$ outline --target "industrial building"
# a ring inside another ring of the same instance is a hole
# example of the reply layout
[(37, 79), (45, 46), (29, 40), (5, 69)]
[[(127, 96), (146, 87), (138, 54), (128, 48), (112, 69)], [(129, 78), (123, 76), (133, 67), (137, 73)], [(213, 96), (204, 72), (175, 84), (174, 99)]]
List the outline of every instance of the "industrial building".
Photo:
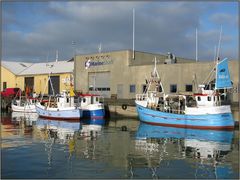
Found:
[[(151, 73), (154, 66), (154, 59), (156, 56), (157, 63), (157, 67), (165, 93), (191, 93), (195, 91), (198, 85), (205, 81), (205, 80), (214, 67), (214, 61), (198, 61), (176, 57), (173, 54), (169, 53), (167, 55), (155, 54), (143, 52), (127, 50), (123, 50), (121, 51), (116, 51), (92, 54), (76, 55), (74, 59), (74, 82), (75, 90), (84, 93), (88, 92), (91, 93), (95, 93), (94, 89), (100, 94), (108, 98), (113, 97), (120, 99), (134, 99), (136, 93), (142, 93), (146, 86), (145, 79), (150, 76)], [(229, 97), (232, 102), (238, 102), (239, 68), (239, 62), (235, 60), (229, 60), (229, 67), (231, 78), (234, 85)]]
[(43, 63), (29, 63), (23, 62), (1, 61), (1, 91), (7, 88), (13, 88), (17, 87), (26, 92), (31, 93), (35, 92), (38, 94), (42, 93), (45, 94), (53, 94), (53, 90), (56, 95), (63, 90), (69, 88), (70, 83), (73, 83), (73, 74), (74, 62), (69, 60), (70, 61), (58, 61)]

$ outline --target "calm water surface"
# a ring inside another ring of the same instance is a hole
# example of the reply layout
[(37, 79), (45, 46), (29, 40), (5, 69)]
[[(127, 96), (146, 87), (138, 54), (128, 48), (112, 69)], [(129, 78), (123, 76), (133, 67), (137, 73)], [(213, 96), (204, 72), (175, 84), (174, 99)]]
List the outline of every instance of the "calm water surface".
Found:
[(239, 131), (217, 131), (195, 130), (154, 126), (143, 124), (135, 119), (123, 119), (106, 121), (102, 120), (75, 122), (58, 121), (41, 119), (34, 115), (28, 114), (14, 113), (12, 114), (2, 114), (1, 123), (1, 134), (2, 138), (1, 147), (1, 178), (8, 178), (101, 178), (159, 178), (163, 179), (172, 178), (178, 179), (179, 178), (212, 178), (221, 179), (226, 178), (237, 179), (239, 175)]

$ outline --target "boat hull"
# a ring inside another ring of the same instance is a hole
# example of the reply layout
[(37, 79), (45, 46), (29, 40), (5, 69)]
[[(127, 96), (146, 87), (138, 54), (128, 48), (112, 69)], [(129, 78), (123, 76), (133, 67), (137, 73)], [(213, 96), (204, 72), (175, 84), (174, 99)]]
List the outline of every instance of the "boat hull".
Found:
[(37, 106), (36, 104), (36, 110), (39, 116), (46, 119), (64, 120), (80, 120), (82, 113), (81, 109), (75, 107), (61, 108), (63, 109), (57, 108), (50, 108), (48, 109), (43, 106), (38, 104)]
[(35, 105), (31, 105), (19, 106), (12, 104), (11, 105), (12, 111), (17, 112), (32, 113), (36, 113), (36, 110)]
[(234, 121), (231, 113), (208, 114), (202, 115), (192, 115), (180, 114), (176, 114), (165, 112), (158, 111), (141, 106), (137, 104), (136, 103), (136, 107), (140, 121), (150, 124), (155, 125), (166, 126), (183, 128), (202, 129), (223, 130), (230, 130), (234, 129)]
[(104, 118), (105, 114), (105, 111), (103, 105), (96, 105), (92, 104), (94, 105), (89, 105), (86, 107), (82, 107), (83, 114), (83, 118), (99, 119), (100, 119)]

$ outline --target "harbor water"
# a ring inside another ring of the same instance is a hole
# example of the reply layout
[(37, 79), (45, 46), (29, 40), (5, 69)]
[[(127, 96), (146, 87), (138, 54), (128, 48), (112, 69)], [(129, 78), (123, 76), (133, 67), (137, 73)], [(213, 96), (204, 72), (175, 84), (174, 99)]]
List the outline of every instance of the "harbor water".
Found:
[(67, 121), (48, 120), (40, 118), (35, 114), (13, 113), (1, 114), (1, 135), (2, 139), (1, 146), (1, 179), (9, 179), (7, 178), (15, 179), (20, 178), (24, 179), (49, 178), (88, 178), (92, 179), (105, 178), (117, 179), (122, 178), (131, 178), (138, 179), (145, 178), (150, 179), (154, 178), (165, 179), (193, 179), (197, 178), (206, 179), (238, 179), (239, 175), (239, 130), (229, 131), (196, 130), (156, 126), (140, 123), (138, 119), (134, 118), (121, 118), (106, 120), (85, 120), (80, 122), (76, 121), (71, 122)]

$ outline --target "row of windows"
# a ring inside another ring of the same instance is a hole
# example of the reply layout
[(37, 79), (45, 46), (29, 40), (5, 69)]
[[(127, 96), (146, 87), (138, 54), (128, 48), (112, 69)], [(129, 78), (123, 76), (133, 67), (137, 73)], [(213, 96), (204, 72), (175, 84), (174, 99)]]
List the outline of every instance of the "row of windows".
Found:
[[(170, 92), (172, 93), (176, 93), (177, 91), (177, 84), (171, 84), (170, 87)], [(96, 87), (95, 90), (98, 91), (110, 91), (110, 88), (108, 87)], [(132, 84), (129, 87), (129, 92), (131, 93), (135, 93), (136, 91), (136, 85)], [(185, 91), (188, 92), (192, 92), (192, 86), (191, 84), (187, 84), (186, 86), (185, 84)], [(146, 89), (146, 85), (143, 85), (142, 87), (142, 91), (143, 93)], [(89, 91), (93, 91), (94, 89), (93, 87), (89, 87)], [(158, 91), (160, 92), (162, 91), (161, 87), (160, 85)]]
[[(172, 93), (176, 93), (177, 91), (177, 85), (175, 84), (171, 84), (170, 87), (170, 92)], [(186, 86), (185, 84), (185, 91), (188, 92), (192, 92), (192, 88), (193, 89), (191, 84), (187, 84)], [(136, 86), (134, 85), (130, 85), (130, 87), (129, 92), (131, 93), (135, 93), (136, 91)], [(143, 89), (142, 87), (143, 92), (145, 91), (146, 87), (146, 85), (143, 85)], [(160, 92), (162, 91), (161, 87), (160, 85), (158, 91)]]
[[(215, 95), (213, 98), (214, 102), (216, 99), (217, 98), (218, 102), (219, 101), (221, 97), (221, 100), (224, 100), (224, 96), (218, 97), (220, 96), (217, 97), (215, 98)], [(199, 95), (197, 98), (197, 101), (201, 101), (201, 97)], [(209, 95), (207, 98), (208, 101), (211, 101), (212, 99)], [(228, 98), (226, 97), (225, 97), (226, 99)]]
[[(110, 88), (108, 87), (96, 87), (95, 90), (98, 91), (110, 91)], [(93, 87), (89, 87), (89, 91), (94, 91), (94, 88)]]

